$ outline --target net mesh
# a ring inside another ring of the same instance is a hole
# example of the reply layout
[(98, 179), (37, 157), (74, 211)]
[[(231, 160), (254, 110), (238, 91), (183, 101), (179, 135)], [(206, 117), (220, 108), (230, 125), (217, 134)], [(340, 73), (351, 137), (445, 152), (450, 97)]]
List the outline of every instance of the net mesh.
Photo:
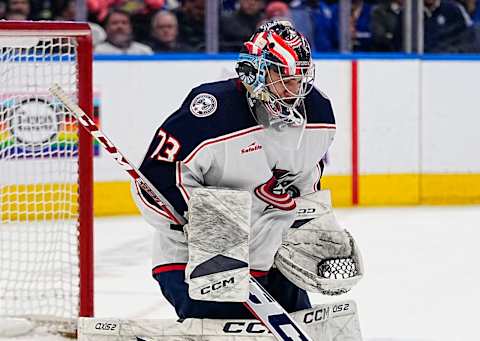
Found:
[(34, 38), (14, 36), (14, 39), (0, 36), (0, 249), (0, 316), (17, 316), (68, 319), (78, 316), (79, 298), (78, 233), (78, 141), (77, 128), (73, 116), (47, 92), (52, 83), (57, 83), (76, 99), (77, 86), (76, 39), (69, 37)]

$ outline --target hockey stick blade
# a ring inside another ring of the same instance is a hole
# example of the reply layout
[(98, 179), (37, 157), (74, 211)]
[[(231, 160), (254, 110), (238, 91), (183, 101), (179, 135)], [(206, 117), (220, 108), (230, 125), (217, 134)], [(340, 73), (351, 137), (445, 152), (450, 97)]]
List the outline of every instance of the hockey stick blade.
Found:
[[(128, 159), (124, 157), (116, 147), (81, 108), (73, 102), (58, 84), (54, 84), (48, 91), (54, 96), (76, 117), (78, 121), (101, 145), (134, 180), (140, 188), (144, 190), (158, 205), (162, 209), (163, 215), (178, 224), (183, 225), (187, 223), (186, 219), (176, 211), (173, 207)], [(250, 277), (250, 297), (244, 304), (253, 315), (263, 323), (278, 340), (285, 341), (313, 341), (300, 327), (297, 323), (253, 277)]]

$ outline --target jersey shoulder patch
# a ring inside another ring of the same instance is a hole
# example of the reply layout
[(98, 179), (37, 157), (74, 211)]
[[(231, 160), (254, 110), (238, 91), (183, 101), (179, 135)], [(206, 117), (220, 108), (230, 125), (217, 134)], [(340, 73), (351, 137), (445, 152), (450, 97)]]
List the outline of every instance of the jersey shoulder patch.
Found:
[(237, 85), (236, 79), (231, 79), (227, 80), (203, 84), (193, 89), (184, 101), (179, 109), (167, 118), (160, 128), (177, 139), (182, 146), (182, 149), (179, 155), (179, 159), (186, 156), (197, 146), (206, 140), (212, 139), (232, 133), (258, 125), (249, 110), (245, 94)]
[(190, 104), (190, 112), (195, 116), (200, 118), (209, 116), (213, 114), (217, 109), (218, 105), (216, 97), (214, 95), (207, 93), (200, 93), (194, 97)]

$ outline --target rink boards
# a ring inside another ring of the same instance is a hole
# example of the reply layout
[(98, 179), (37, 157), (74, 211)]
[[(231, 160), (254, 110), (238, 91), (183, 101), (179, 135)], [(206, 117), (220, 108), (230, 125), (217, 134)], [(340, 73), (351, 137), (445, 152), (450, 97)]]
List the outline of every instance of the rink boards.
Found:
[[(335, 206), (366, 205), (454, 204), (480, 203), (480, 158), (478, 158), (480, 117), (478, 107), (477, 82), (480, 77), (480, 59), (457, 57), (425, 57), (421, 59), (403, 55), (361, 56), (356, 60), (339, 55), (316, 59), (316, 86), (331, 98), (336, 116), (337, 130), (335, 141), (326, 158), (326, 165), (322, 186), (331, 189)], [(125, 57), (98, 56), (94, 64), (94, 87), (95, 119), (107, 134), (135, 164), (140, 162), (156, 129), (168, 115), (177, 109), (191, 89), (201, 83), (234, 77), (234, 55), (211, 57), (203, 55), (172, 55), (168, 56)], [(98, 150), (98, 144), (95, 151), (95, 215), (129, 214), (137, 212), (130, 195), (128, 178), (106, 154)], [(0, 188), (3, 194), (11, 189)]]
[[(480, 160), (477, 156), (480, 119), (478, 111), (477, 81), (480, 77), (480, 60), (451, 58), (415, 58), (403, 56), (383, 56), (379, 59), (364, 56), (356, 61), (336, 55), (316, 60), (316, 86), (330, 97), (334, 107), (337, 123), (336, 139), (327, 157), (323, 186), (332, 189), (335, 206), (366, 205), (457, 204), (480, 202)], [(140, 162), (156, 129), (167, 116), (178, 108), (190, 90), (203, 82), (219, 80), (234, 76), (234, 60), (231, 55), (213, 60), (206, 56), (172, 56), (166, 57), (98, 57), (94, 64), (94, 88), (101, 127), (135, 164)], [(95, 159), (95, 211), (97, 215), (123, 214), (137, 212), (130, 198), (128, 179), (105, 154), (101, 152)]]

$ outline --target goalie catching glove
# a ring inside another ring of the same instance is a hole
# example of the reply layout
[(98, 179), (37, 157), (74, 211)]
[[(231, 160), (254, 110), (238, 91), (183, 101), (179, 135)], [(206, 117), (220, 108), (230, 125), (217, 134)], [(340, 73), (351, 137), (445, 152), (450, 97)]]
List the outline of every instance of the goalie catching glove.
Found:
[(275, 257), (275, 264), (281, 273), (296, 285), (301, 288), (311, 292), (318, 292), (328, 295), (338, 295), (348, 291), (363, 277), (363, 263), (356, 242), (347, 230), (340, 228), (331, 208), (329, 191), (319, 191), (296, 199), (297, 209), (297, 220), (287, 232), (281, 245)]

